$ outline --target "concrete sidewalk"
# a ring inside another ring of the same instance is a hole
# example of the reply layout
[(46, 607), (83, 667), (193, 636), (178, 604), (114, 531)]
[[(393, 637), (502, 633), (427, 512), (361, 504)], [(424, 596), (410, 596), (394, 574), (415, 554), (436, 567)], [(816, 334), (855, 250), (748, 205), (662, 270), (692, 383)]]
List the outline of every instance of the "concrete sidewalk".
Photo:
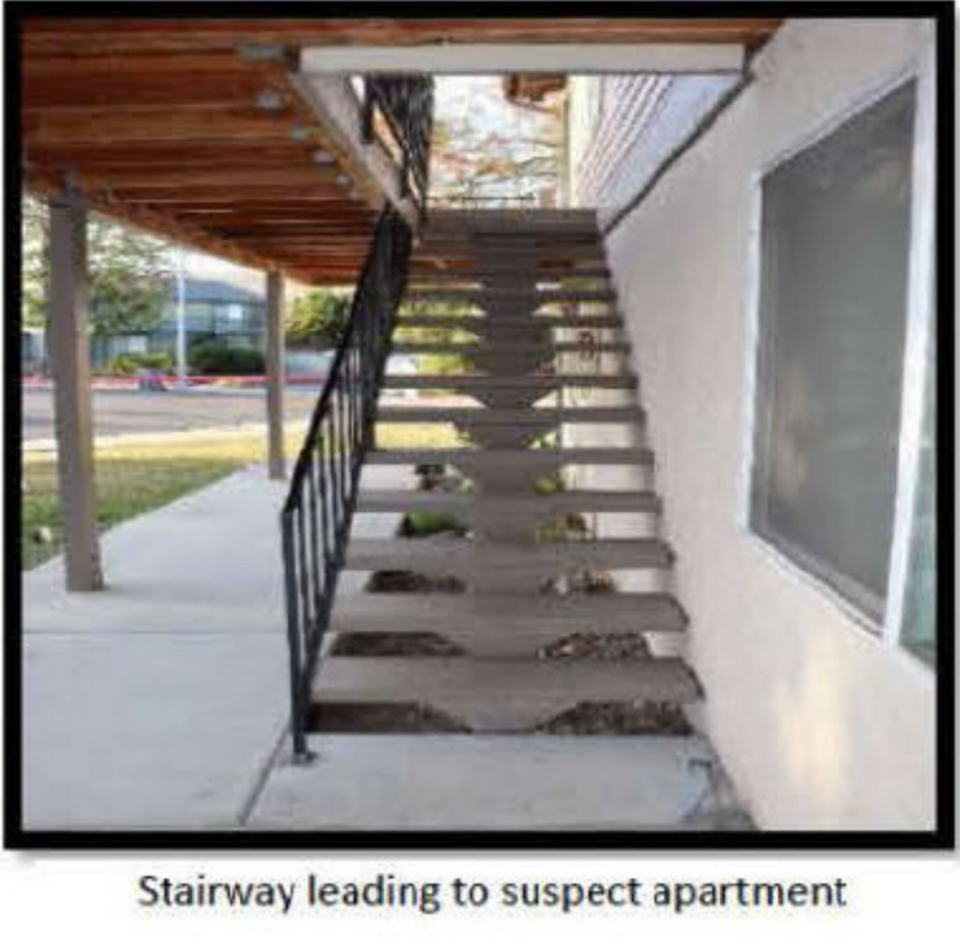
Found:
[[(260, 466), (245, 470), (161, 509), (117, 526), (102, 537), (106, 592), (66, 593), (59, 557), (24, 576), (24, 776), (25, 826), (32, 829), (193, 829), (237, 826), (255, 797), (288, 720), (287, 659), (278, 520), (287, 485), (269, 482)], [(364, 535), (390, 535), (399, 521), (393, 515), (362, 515), (356, 526)], [(376, 472), (376, 487), (404, 486), (395, 468)]]

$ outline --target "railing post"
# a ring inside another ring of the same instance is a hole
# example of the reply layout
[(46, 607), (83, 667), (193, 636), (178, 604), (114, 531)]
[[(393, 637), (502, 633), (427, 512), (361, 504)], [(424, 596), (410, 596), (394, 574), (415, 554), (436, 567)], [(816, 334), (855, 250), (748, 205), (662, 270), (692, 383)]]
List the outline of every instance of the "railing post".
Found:
[(296, 568), (291, 515), (285, 510), (281, 517), (283, 567), (284, 568), (291, 694), (291, 732), (294, 762), (301, 763), (307, 762), (311, 757), (306, 744), (306, 710), (304, 706), (303, 681), (303, 649), (301, 631), (301, 618), (297, 600)]
[(89, 310), (89, 281), (87, 261), (87, 210), (80, 195), (66, 190), (50, 202), (50, 287), (49, 352), (54, 385), (53, 391), (59, 491), (62, 510), (66, 588), (71, 591), (95, 591), (103, 588), (96, 515), (93, 424), (90, 371)]
[(283, 275), (274, 270), (267, 273), (266, 330), (266, 399), (268, 455), (268, 474), (271, 479), (280, 480), (285, 479), (284, 433), (285, 344), (284, 319), (284, 294)]

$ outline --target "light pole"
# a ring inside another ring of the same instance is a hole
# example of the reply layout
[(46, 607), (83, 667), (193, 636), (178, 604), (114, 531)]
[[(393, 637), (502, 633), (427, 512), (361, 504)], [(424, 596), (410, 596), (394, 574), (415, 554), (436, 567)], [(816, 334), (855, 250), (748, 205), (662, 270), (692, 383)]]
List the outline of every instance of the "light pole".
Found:
[(176, 313), (176, 362), (178, 386), (183, 387), (187, 386), (186, 323), (186, 253), (183, 247), (177, 248), (176, 265), (177, 304)]

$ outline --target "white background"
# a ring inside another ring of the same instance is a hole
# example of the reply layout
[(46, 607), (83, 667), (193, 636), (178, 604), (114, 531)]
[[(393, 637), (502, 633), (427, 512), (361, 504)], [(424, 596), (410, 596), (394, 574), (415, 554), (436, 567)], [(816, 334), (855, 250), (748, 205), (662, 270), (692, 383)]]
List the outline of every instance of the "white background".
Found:
[[(769, 948), (851, 946), (858, 936), (871, 946), (956, 946), (960, 937), (960, 871), (954, 856), (901, 857), (713, 856), (521, 856), (506, 858), (475, 855), (452, 858), (313, 858), (252, 855), (245, 857), (140, 856), (133, 858), (5, 854), (0, 862), (0, 932), (7, 944), (112, 946), (193, 945), (263, 945), (283, 938), (285, 946), (319, 944), (319, 939), (343, 937), (331, 943), (365, 945), (381, 939), (391, 947), (430, 944), (432, 939), (455, 937), (458, 945), (488, 945), (501, 935), (513, 936), (507, 945), (528, 937), (559, 946), (585, 936), (617, 939), (615, 945), (664, 936), (656, 945), (722, 945), (735, 938), (737, 945)], [(209, 879), (298, 879), (311, 872), (332, 880), (369, 877), (381, 870), (407, 880), (461, 877), (494, 882), (507, 879), (618, 880), (633, 874), (640, 878), (732, 880), (741, 875), (753, 880), (847, 879), (850, 907), (844, 910), (692, 910), (678, 919), (643, 910), (583, 910), (563, 917), (556, 910), (519, 914), (507, 910), (450, 910), (424, 917), (412, 909), (386, 912), (297, 909), (285, 917), (271, 911), (149, 910), (137, 906), (139, 875), (148, 873), (188, 879), (203, 871)]]
[[(936, 948), (960, 945), (960, 863), (955, 855), (877, 856), (738, 855), (674, 856), (611, 854), (606, 856), (529, 854), (505, 857), (475, 854), (445, 858), (392, 856), (353, 858), (251, 855), (243, 857), (141, 855), (133, 857), (2, 853), (0, 857), (0, 936), (6, 945), (147, 948), (154, 945), (174, 948), (259, 945), (309, 946), (349, 944), (358, 948), (382, 939), (386, 948), (427, 945), (455, 936), (455, 948), (476, 945), (503, 948), (529, 938), (554, 947), (571, 943), (593, 948), (583, 937), (614, 939), (603, 947), (644, 943), (659, 948), (694, 945), (776, 948), (842, 946), (846, 948)], [(340, 912), (297, 908), (287, 917), (269, 911), (149, 910), (137, 906), (139, 876), (146, 873), (192, 879), (202, 871), (210, 880), (294, 879), (300, 883), (310, 871), (332, 880), (367, 879), (382, 870), (407, 880), (431, 881), (459, 876), (494, 883), (503, 879), (620, 880), (624, 878), (731, 881), (741, 876), (753, 881), (848, 880), (849, 908), (841, 910), (692, 910), (678, 918), (638, 909), (580, 910), (564, 917), (555, 910), (519, 914), (514, 910), (458, 910), (449, 908), (435, 916), (422, 916), (414, 910)]]

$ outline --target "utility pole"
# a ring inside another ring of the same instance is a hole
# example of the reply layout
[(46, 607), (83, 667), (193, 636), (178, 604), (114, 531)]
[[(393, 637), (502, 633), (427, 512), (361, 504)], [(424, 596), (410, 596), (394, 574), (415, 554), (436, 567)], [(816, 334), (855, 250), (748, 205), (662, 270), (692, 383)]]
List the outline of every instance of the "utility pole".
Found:
[(176, 330), (176, 363), (178, 386), (184, 388), (187, 384), (186, 321), (186, 253), (184, 247), (179, 247), (177, 251), (176, 278), (177, 289)]

